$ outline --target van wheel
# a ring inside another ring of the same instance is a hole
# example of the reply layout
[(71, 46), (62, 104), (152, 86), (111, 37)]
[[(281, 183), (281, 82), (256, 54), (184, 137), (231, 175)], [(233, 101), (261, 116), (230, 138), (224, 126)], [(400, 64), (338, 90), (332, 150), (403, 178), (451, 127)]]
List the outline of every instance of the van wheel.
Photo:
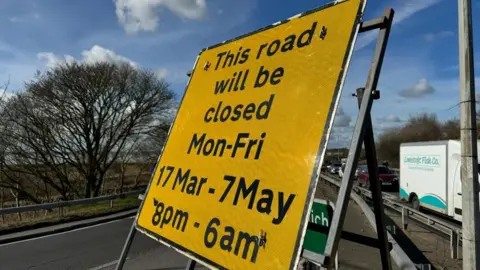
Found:
[(420, 205), (417, 195), (413, 195), (411, 199), (412, 208), (418, 211), (420, 209)]

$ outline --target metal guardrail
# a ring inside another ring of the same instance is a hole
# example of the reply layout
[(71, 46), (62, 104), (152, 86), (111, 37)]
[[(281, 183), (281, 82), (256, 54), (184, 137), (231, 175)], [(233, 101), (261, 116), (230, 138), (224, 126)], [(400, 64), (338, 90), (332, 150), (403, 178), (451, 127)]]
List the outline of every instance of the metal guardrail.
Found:
[[(458, 252), (461, 241), (462, 230), (459, 226), (449, 223), (416, 210), (392, 199), (392, 195), (383, 192), (382, 197), (384, 205), (390, 209), (401, 213), (402, 217), (403, 230), (407, 229), (408, 225), (408, 221), (410, 218), (448, 236), (450, 239), (450, 243), (451, 259), (458, 259)], [(356, 193), (364, 198), (368, 198), (371, 199), (371, 194), (370, 190), (358, 186), (354, 186), (353, 189)], [(337, 184), (339, 181), (336, 176), (330, 176), (322, 173), (320, 177), (332, 183)]]
[[(39, 204), (44, 204), (57, 202), (62, 200), (64, 197), (60, 195), (53, 195), (48, 197), (46, 196), (40, 196), (36, 198), (42, 203)], [(2, 206), (1, 202), (0, 205), (0, 209), (10, 208), (15, 207), (17, 207), (17, 202), (13, 200), (8, 200), (10, 201), (4, 201)], [(18, 201), (18, 207), (30, 205), (39, 205), (29, 200), (24, 199)], [(148, 185), (128, 185), (121, 188), (124, 190), (128, 190), (132, 189), (134, 190), (138, 189), (142, 187), (146, 187)], [(113, 188), (104, 189), (101, 194), (117, 193), (117, 192), (120, 188), (117, 187)]]
[[(414, 264), (412, 261), (392, 236), (390, 231), (387, 230), (388, 241), (392, 244), (392, 248), (390, 254), (392, 258), (398, 266), (402, 269), (422, 269), (423, 266)], [(376, 224), (374, 214), (373, 212), (362, 197), (354, 192), (351, 193), (351, 197), (357, 204), (361, 209), (365, 216), (373, 227), (376, 232)], [(334, 179), (324, 175), (321, 175), (321, 179), (322, 178), (331, 184), (340, 189), (340, 181), (335, 181)]]
[(51, 210), (51, 209), (67, 207), (92, 204), (107, 201), (111, 201), (137, 195), (143, 194), (145, 191), (145, 189), (138, 189), (140, 190), (131, 191), (120, 194), (116, 194), (96, 197), (95, 198), (79, 199), (80, 200), (63, 201), (51, 203), (31, 205), (25, 206), (8, 208), (0, 209), (0, 216), (11, 214), (29, 212), (41, 210)]
[[(53, 195), (49, 196), (42, 196), (36, 197), (42, 204), (47, 203), (54, 202), (63, 198), (61, 195)], [(0, 207), (6, 208), (9, 207), (16, 207), (17, 201), (13, 199), (16, 196), (11, 196), (14, 197), (9, 200), (3, 201), (3, 205), (0, 205)], [(151, 172), (144, 172), (137, 174), (127, 174), (123, 176), (124, 178), (135, 177), (140, 176), (151, 175)], [(111, 187), (109, 188), (102, 188), (102, 193), (116, 192), (121, 187)], [(144, 185), (132, 184), (130, 185), (124, 185), (122, 189), (125, 190), (132, 188), (143, 186)], [(34, 204), (29, 200), (25, 199), (21, 199), (17, 202), (21, 205), (30, 204)], [(120, 178), (120, 175), (109, 175), (104, 178), (104, 182), (110, 179), (116, 179)], [(8, 190), (10, 188), (3, 188)]]

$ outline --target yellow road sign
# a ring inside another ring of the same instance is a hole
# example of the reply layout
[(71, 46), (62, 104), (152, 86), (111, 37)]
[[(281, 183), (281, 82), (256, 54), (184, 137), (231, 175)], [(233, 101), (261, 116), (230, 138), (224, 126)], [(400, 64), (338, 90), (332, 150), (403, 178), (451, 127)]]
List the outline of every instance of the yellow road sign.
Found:
[(292, 269), (298, 264), (319, 168), (322, 161), (351, 53), (365, 5), (364, 0), (347, 0), (330, 4), (237, 38), (205, 49), (199, 54), (185, 94), (149, 186), (136, 221), (138, 230), (213, 268), (234, 269)]

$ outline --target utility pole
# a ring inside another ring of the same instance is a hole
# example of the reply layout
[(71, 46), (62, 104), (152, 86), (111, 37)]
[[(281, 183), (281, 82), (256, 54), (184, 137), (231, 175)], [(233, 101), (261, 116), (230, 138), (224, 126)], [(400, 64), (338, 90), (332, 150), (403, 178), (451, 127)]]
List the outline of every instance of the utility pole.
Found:
[(461, 157), (462, 206), (463, 264), (463, 269), (480, 269), (480, 252), (478, 244), (480, 243), (479, 210), (479, 191), (478, 174), (477, 139), (474, 76), (472, 23), (471, 0), (458, 0), (459, 38), (459, 65), (460, 99)]

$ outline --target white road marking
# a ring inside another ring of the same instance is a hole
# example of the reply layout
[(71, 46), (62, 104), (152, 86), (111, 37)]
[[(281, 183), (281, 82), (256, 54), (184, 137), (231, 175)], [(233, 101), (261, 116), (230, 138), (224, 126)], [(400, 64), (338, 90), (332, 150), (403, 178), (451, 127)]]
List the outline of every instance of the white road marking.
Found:
[(17, 241), (10, 243), (0, 244), (0, 248), (1, 247), (9, 245), (12, 245), (25, 242), (32, 241), (49, 237), (65, 234), (70, 233), (77, 231), (88, 229), (100, 226), (107, 225), (112, 223), (121, 221), (127, 219), (132, 219), (136, 217), (134, 215), (133, 217), (129, 217), (116, 220), (110, 221), (104, 223), (92, 225), (67, 231), (63, 232), (60, 232), (51, 234), (23, 240)]

